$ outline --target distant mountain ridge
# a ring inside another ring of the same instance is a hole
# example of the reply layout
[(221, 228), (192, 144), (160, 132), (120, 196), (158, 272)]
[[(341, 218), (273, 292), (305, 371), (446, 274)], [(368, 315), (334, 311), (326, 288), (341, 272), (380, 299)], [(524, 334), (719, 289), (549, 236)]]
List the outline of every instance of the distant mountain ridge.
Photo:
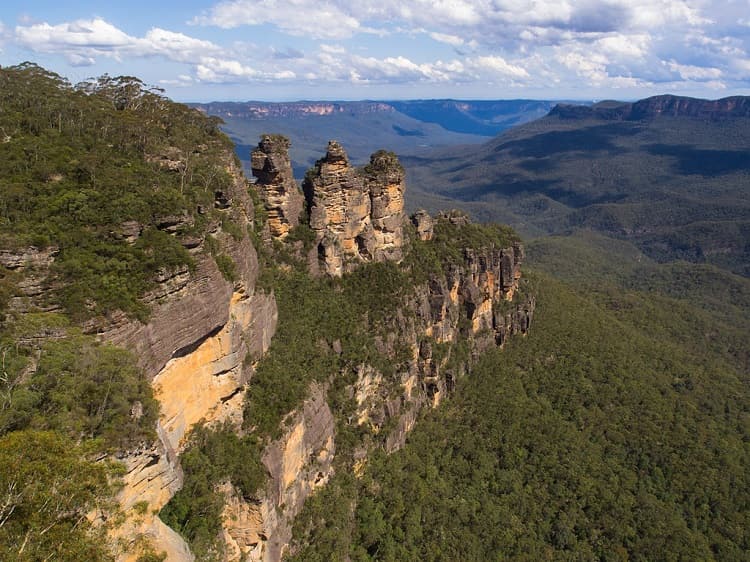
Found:
[(249, 153), (264, 133), (280, 133), (291, 140), (290, 154), (295, 175), (299, 178), (321, 157), (320, 147), (334, 139), (347, 146), (349, 156), (355, 164), (364, 164), (372, 153), (385, 147), (401, 156), (414, 155), (431, 148), (481, 144), (500, 132), (517, 125), (545, 116), (556, 102), (539, 100), (441, 100), (381, 101), (325, 101), (307, 100), (288, 102), (247, 101), (243, 102), (215, 102), (191, 105), (207, 114), (219, 117), (225, 122), (222, 128), (235, 143), (238, 156), (249, 170)]
[(671, 95), (659, 95), (631, 103), (611, 101), (604, 101), (588, 106), (568, 104), (557, 104), (548, 114), (563, 119), (574, 119), (593, 118), (605, 120), (638, 120), (662, 116), (703, 118), (713, 120), (724, 119), (736, 117), (750, 117), (750, 96), (735, 96), (714, 100), (710, 100)]
[(382, 102), (337, 102), (315, 101), (280, 102), (261, 102), (250, 101), (246, 102), (212, 102), (195, 106), (207, 113), (221, 117), (229, 117), (261, 120), (272, 117), (298, 117), (332, 115), (338, 113), (348, 113), (354, 115), (395, 111), (394, 107)]
[(631, 241), (656, 261), (686, 260), (709, 263), (749, 277), (750, 273), (750, 136), (750, 96), (736, 96), (712, 101), (664, 94), (634, 102), (605, 101), (589, 106), (557, 105), (543, 118), (508, 130), (481, 146), (443, 148), (402, 160), (413, 187), (408, 205), (437, 209), (457, 204), (479, 218), (510, 223), (525, 236), (564, 234), (581, 227)]

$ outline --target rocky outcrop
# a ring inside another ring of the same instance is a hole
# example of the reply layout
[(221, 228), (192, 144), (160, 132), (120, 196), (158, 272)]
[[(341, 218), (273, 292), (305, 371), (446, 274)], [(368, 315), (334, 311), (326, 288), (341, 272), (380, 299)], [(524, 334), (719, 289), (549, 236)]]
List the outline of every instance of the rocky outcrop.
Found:
[(59, 251), (58, 247), (40, 248), (32, 246), (13, 250), (6, 249), (0, 250), (0, 266), (10, 273), (16, 281), (14, 289), (8, 300), (9, 309), (21, 314), (34, 311), (45, 312), (54, 312), (60, 310), (60, 307), (49, 299), (49, 290), (48, 275), (55, 258)]
[(434, 223), (432, 218), (426, 210), (419, 210), (410, 217), (412, 223), (416, 229), (418, 238), (423, 241), (428, 241), (432, 239), (434, 231)]
[(155, 548), (159, 551), (167, 553), (169, 560), (191, 562), (194, 558), (189, 548), (180, 535), (166, 525), (155, 515), (183, 485), (183, 476), (176, 453), (171, 447), (159, 421), (157, 426), (158, 440), (152, 444), (144, 444), (141, 448), (118, 456), (125, 468), (122, 491), (118, 494), (118, 502), (125, 516), (125, 521), (110, 531), (120, 562), (135, 562), (142, 552), (143, 547)]
[(250, 296), (236, 291), (229, 304), (229, 320), (218, 332), (207, 335), (194, 349), (169, 361), (152, 382), (155, 397), (159, 400), (161, 407), (161, 422), (167, 442), (171, 449), (180, 452), (184, 446), (184, 438), (191, 427), (201, 420), (207, 423), (229, 421), (238, 427), (241, 423), (243, 390), (251, 371), (243, 367), (244, 360), (251, 351), (250, 346), (254, 346), (254, 353), (260, 354), (266, 350), (276, 325), (277, 316), (272, 297), (262, 294)]
[(328, 275), (339, 276), (353, 269), (358, 263), (371, 261), (398, 260), (402, 258), (404, 214), (403, 210), (404, 172), (395, 155), (382, 151), (373, 154), (369, 164), (362, 169), (352, 167), (344, 150), (336, 141), (330, 141), (326, 154), (308, 173), (303, 184), (311, 228), (315, 234), (315, 245), (312, 263), (313, 268)]
[[(387, 374), (374, 364), (364, 363), (345, 367), (346, 371), (334, 376), (354, 376), (348, 391), (355, 411), (348, 413), (348, 423), (362, 426), (367, 437), (355, 447), (353, 469), (357, 475), (363, 470), (373, 447), (383, 447), (388, 453), (401, 448), (423, 409), (435, 407), (453, 390), (457, 380), (468, 372), (473, 362), (488, 348), (503, 345), (513, 334), (527, 334), (533, 317), (535, 301), (525, 290), (520, 278), (524, 253), (520, 243), (509, 243), (507, 247), (486, 246), (462, 248), (458, 254), (451, 251), (440, 271), (434, 271), (425, 282), (405, 289), (408, 294), (398, 311), (377, 330), (374, 346), (378, 354), (397, 367)], [(284, 436), (266, 449), (263, 459), (270, 476), (267, 488), (259, 501), (249, 502), (231, 494), (225, 513), (224, 534), (228, 552), (244, 554), (250, 560), (279, 561), (289, 544), (291, 526), (308, 495), (332, 475), (336, 441), (334, 419), (326, 401), (324, 386), (315, 385), (303, 407), (288, 417)], [(467, 216), (459, 212), (443, 213), (434, 219), (421, 212), (419, 224), (438, 222), (441, 234), (452, 229), (459, 240), (461, 229), (472, 227)], [(342, 353), (341, 341), (324, 343), (331, 353)]]
[(289, 140), (279, 135), (265, 135), (251, 154), (252, 173), (257, 178), (256, 186), (263, 201), (267, 214), (267, 223), (273, 236), (282, 239), (286, 237), (291, 229), (298, 225), (300, 216), (303, 210), (304, 198), (294, 178), (288, 152), (290, 145)]

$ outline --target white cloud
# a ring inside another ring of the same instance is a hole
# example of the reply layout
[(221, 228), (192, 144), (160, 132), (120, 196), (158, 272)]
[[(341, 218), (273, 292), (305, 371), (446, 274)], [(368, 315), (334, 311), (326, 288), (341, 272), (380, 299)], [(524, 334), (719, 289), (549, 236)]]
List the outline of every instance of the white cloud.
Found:
[(509, 63), (500, 56), (492, 55), (494, 56), (482, 56), (470, 59), (471, 65), (476, 69), (511, 78), (520, 79), (525, 79), (530, 77), (527, 71), (522, 67)]
[(652, 42), (650, 34), (643, 33), (639, 34), (614, 34), (595, 40), (592, 44), (593, 50), (603, 52), (613, 57), (635, 58), (644, 57), (648, 54)]
[(612, 61), (603, 53), (589, 53), (558, 50), (555, 60), (564, 67), (571, 70), (579, 77), (585, 79), (585, 84), (592, 87), (617, 89), (632, 88), (642, 88), (652, 85), (646, 80), (633, 76), (611, 73), (609, 69)]
[(448, 44), (454, 46), (462, 46), (465, 42), (462, 38), (455, 35), (448, 34), (435, 32), (429, 32), (428, 35), (436, 41)]
[(285, 0), (235, 0), (218, 3), (208, 14), (195, 18), (193, 23), (204, 25), (213, 25), (223, 28), (234, 28), (245, 25), (273, 24), (283, 31), (291, 35), (306, 36), (317, 38), (337, 39), (349, 37), (360, 28), (359, 21), (333, 2), (306, 0), (289, 1)]
[(219, 52), (221, 48), (209, 41), (193, 38), (186, 35), (158, 28), (152, 28), (143, 39), (136, 42), (136, 49), (141, 49), (144, 55), (160, 55), (178, 62), (188, 62), (196, 60), (208, 53)]
[(42, 23), (15, 27), (15, 40), (17, 44), (35, 52), (64, 54), (73, 65), (91, 65), (100, 56), (114, 58), (118, 60), (125, 56), (161, 56), (177, 62), (193, 62), (208, 53), (219, 52), (221, 48), (210, 42), (154, 27), (141, 38), (131, 36), (101, 18), (96, 18), (91, 20), (78, 20), (55, 25)]
[(709, 81), (721, 78), (723, 73), (720, 69), (716, 68), (702, 67), (691, 65), (680, 64), (673, 60), (667, 62), (669, 69), (678, 74), (682, 79), (692, 81)]
[[(4, 31), (7, 39), (32, 52), (63, 55), (74, 66), (92, 65), (103, 57), (119, 60), (154, 57), (186, 65), (161, 83), (178, 86), (201, 83), (323, 82), (361, 85), (424, 84), (448, 85), (519, 86), (538, 92), (554, 89), (557, 96), (563, 91), (630, 88), (646, 88), (657, 83), (660, 88), (727, 87), (750, 80), (750, 34), (743, 33), (750, 20), (737, 1), (719, 10), (708, 0), (378, 0), (222, 0), (191, 22), (223, 28), (263, 26), (247, 34), (255, 43), (237, 41), (224, 45), (157, 26), (137, 37), (98, 17), (53, 25), (30, 21)], [(435, 45), (425, 48), (426, 38), (454, 48)], [(386, 42), (373, 41), (373, 34), (388, 37)], [(369, 34), (370, 41), (357, 42), (361, 34)], [(0, 47), (4, 30), (0, 21)], [(302, 36), (303, 41), (287, 36)]]
[(97, 18), (92, 20), (81, 20), (54, 25), (46, 23), (33, 24), (28, 26), (17, 26), (15, 30), (16, 41), (19, 45), (38, 52), (54, 52), (61, 48), (66, 50), (85, 49), (94, 52), (112, 52), (120, 48), (127, 47), (133, 43), (134, 39), (102, 19)]
[[(234, 58), (226, 50), (212, 42), (196, 38), (181, 33), (153, 27), (142, 37), (133, 37), (100, 18), (81, 20), (54, 25), (43, 23), (15, 27), (15, 39), (17, 44), (35, 52), (63, 54), (72, 66), (86, 66), (94, 64), (99, 56), (121, 60), (127, 57), (161, 57), (170, 61), (192, 65), (197, 81), (219, 83), (246, 81), (290, 80), (296, 77), (293, 71), (285, 69), (257, 69)], [(194, 79), (183, 74), (176, 79), (161, 80), (162, 84), (187, 85)]]

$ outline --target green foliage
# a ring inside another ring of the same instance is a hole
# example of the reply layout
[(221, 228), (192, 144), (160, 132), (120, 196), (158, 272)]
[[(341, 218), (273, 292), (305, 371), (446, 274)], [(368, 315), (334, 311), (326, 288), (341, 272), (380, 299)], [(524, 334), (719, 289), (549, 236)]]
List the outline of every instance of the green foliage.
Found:
[[(409, 227), (406, 232), (409, 238), (409, 249), (403, 263), (411, 273), (414, 282), (425, 282), (433, 276), (442, 274), (448, 264), (461, 264), (465, 262), (465, 253), (467, 249), (476, 251), (508, 248), (521, 239), (509, 226), (497, 224), (481, 224), (468, 222), (468, 216), (465, 224), (455, 224), (447, 217), (439, 216), (435, 219), (433, 238), (429, 241), (423, 241), (418, 238), (414, 227)], [(450, 212), (456, 216), (465, 217), (464, 213), (455, 210)]]
[[(51, 246), (57, 248), (50, 286), (52, 297), (71, 315), (80, 319), (118, 309), (144, 321), (149, 313), (138, 299), (151, 286), (158, 271), (193, 265), (179, 238), (157, 230), (163, 216), (195, 217), (196, 226), (209, 223), (196, 212), (199, 206), (213, 213), (214, 191), (224, 189), (229, 180), (224, 163), (231, 151), (231, 142), (219, 131), (217, 120), (164, 98), (158, 90), (148, 89), (134, 77), (106, 77), (73, 86), (62, 78), (30, 63), (0, 69), (0, 128), (4, 137), (0, 147), (0, 240), (5, 247), (14, 248)], [(134, 245), (125, 240), (122, 224), (131, 221), (141, 225), (143, 232)], [(0, 281), (0, 306), (8, 290), (5, 274)], [(158, 164), (172, 158), (172, 166)]]
[(28, 430), (9, 433), (0, 438), (0, 559), (27, 562), (52, 559), (73, 562), (84, 560), (95, 562), (115, 559), (107, 550), (103, 527), (95, 528), (88, 522), (87, 513), (108, 500), (111, 492), (107, 476), (112, 474), (112, 467), (106, 463), (89, 461), (91, 451), (58, 433)]
[(162, 520), (186, 538), (198, 560), (222, 560), (223, 546), (220, 538), (221, 524), (221, 514), (225, 500), (224, 495), (217, 487), (222, 483), (230, 482), (245, 499), (252, 499), (265, 481), (266, 475), (265, 469), (260, 460), (260, 446), (252, 436), (239, 437), (229, 425), (214, 429), (199, 425), (191, 431), (189, 444), (180, 459), (184, 474), (184, 483), (182, 488), (159, 513)]
[(290, 230), (286, 239), (284, 240), (287, 242), (292, 242), (301, 241), (305, 250), (312, 248), (316, 236), (314, 231), (310, 228), (308, 224), (302, 222)]
[(236, 265), (230, 256), (226, 254), (217, 254), (214, 259), (215, 259), (217, 266), (223, 277), (228, 281), (233, 282), (237, 280)]
[[(45, 342), (38, 353), (31, 356), (16, 344), (0, 341), (0, 350), (3, 360), (4, 375), (0, 386), (2, 393), (0, 407), (0, 434), (29, 428), (54, 430), (76, 439), (101, 439), (100, 446), (108, 449), (125, 448), (145, 439), (151, 439), (159, 407), (153, 398), (150, 386), (143, 376), (130, 352), (114, 346), (97, 342), (93, 337), (71, 334)], [(18, 336), (22, 337), (24, 325), (18, 327)], [(31, 361), (32, 369), (26, 367)]]
[(135, 562), (164, 562), (167, 558), (167, 553), (165, 552), (158, 553), (150, 551), (140, 555)]
[(11, 271), (0, 265), (0, 320), (2, 320), (9, 301), (16, 291), (15, 279), (16, 275)]
[[(648, 300), (636, 294), (620, 297), (620, 304), (632, 303), (632, 311), (611, 306), (611, 300), (596, 304), (545, 276), (536, 281), (537, 311), (531, 335), (511, 341), (504, 350), (486, 354), (445, 405), (421, 419), (402, 452), (371, 456), (365, 475), (357, 485), (335, 481), (305, 509), (295, 529), (298, 550), (293, 560), (339, 559), (408, 561), (439, 560), (746, 560), (750, 545), (748, 499), (750, 495), (747, 372), (716, 350), (684, 339), (685, 325), (673, 326), (673, 301)], [(342, 497), (351, 498), (355, 508), (338, 505)]]

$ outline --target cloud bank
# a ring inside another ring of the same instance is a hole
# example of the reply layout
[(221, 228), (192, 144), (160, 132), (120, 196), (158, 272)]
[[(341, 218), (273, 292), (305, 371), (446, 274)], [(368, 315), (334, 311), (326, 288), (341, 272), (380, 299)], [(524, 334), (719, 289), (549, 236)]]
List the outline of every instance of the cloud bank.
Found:
[[(582, 88), (608, 91), (683, 90), (699, 88), (714, 90), (747, 89), (750, 84), (750, 0), (606, 0), (381, 0), (377, 3), (360, 0), (224, 0), (195, 15), (181, 32), (154, 26), (141, 36), (133, 36), (101, 17), (60, 23), (21, 24), (11, 30), (0, 25), (0, 39), (36, 53), (61, 54), (72, 66), (88, 66), (100, 59), (160, 58), (186, 67), (162, 82), (172, 85), (203, 83), (345, 83), (353, 86), (425, 84), (451, 85), (474, 84), (520, 90), (527, 89), (567, 92)], [(243, 28), (258, 32), (263, 38), (261, 46), (223, 42), (221, 33)]]

